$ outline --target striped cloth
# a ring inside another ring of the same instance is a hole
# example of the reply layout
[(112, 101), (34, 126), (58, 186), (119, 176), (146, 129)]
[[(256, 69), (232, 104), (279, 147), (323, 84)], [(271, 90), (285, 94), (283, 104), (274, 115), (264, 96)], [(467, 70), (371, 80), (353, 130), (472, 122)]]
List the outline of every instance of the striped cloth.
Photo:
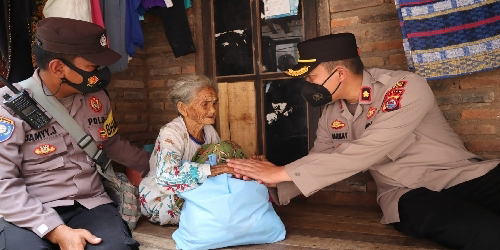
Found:
[(500, 0), (395, 0), (404, 41), (404, 46), (409, 68), (421, 76), (430, 79), (438, 79), (468, 74), (500, 67)]

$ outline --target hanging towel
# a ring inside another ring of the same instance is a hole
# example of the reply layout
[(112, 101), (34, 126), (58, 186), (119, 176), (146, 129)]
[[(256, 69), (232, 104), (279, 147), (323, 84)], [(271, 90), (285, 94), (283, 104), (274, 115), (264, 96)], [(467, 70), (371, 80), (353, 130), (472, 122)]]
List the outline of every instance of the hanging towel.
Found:
[(91, 5), (89, 0), (48, 0), (44, 8), (43, 13), (45, 17), (59, 17), (68, 18), (90, 22), (92, 22)]
[[(91, 6), (92, 22), (106, 29), (105, 26), (101, 9), (100, 2), (99, 0), (90, 0)], [(109, 42), (108, 45), (109, 47)]]
[(121, 58), (115, 63), (109, 66), (110, 72), (120, 72), (126, 70), (128, 66), (128, 54), (126, 49), (125, 34), (126, 8), (127, 0), (115, 0), (111, 1), (107, 0), (100, 0), (101, 8), (103, 15), (104, 19), (104, 23), (107, 28), (107, 34), (110, 48), (120, 54)]

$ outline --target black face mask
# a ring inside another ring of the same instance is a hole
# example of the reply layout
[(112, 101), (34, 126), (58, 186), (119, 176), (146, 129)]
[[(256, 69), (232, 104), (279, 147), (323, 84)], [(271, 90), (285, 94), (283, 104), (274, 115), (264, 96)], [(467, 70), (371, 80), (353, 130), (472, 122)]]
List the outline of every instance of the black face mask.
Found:
[(306, 82), (302, 89), (301, 93), (302, 95), (307, 101), (309, 103), (314, 107), (323, 105), (328, 103), (332, 101), (332, 97), (335, 92), (337, 91), (340, 86), (341, 82), (339, 84), (332, 94), (329, 91), (324, 85), (333, 75), (337, 70), (336, 68), (336, 70), (332, 72), (328, 78), (320, 85), (314, 83)]
[(60, 59), (64, 64), (82, 76), (83, 80), (80, 84), (75, 83), (71, 82), (65, 78), (62, 78), (62, 82), (74, 88), (84, 94), (93, 93), (100, 91), (104, 89), (109, 85), (111, 77), (111, 73), (108, 67), (97, 67), (94, 71), (90, 72), (86, 71), (80, 69), (70, 62), (64, 59)]

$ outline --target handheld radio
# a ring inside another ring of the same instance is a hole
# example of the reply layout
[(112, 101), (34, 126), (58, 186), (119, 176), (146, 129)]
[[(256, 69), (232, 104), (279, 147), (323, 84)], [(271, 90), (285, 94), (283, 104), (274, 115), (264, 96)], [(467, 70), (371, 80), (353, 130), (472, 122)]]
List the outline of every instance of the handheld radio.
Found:
[(34, 129), (39, 129), (41, 128), (50, 122), (50, 120), (46, 114), (38, 107), (36, 102), (29, 94), (26, 90), (19, 90), (4, 78), (0, 76), (0, 80), (14, 93), (14, 97), (6, 93), (3, 96), (4, 100), (3, 103), (11, 109), (25, 121)]

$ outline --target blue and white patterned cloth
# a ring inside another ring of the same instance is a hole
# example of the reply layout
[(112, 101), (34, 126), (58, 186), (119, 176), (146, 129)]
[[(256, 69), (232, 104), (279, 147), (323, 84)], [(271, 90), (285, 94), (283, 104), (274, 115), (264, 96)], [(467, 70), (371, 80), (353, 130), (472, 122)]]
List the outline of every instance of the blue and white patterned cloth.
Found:
[(437, 79), (468, 74), (500, 67), (500, 1), (496, 0), (395, 0), (398, 11), (404, 42), (404, 46), (409, 68), (426, 79)]
[[(179, 117), (161, 128), (159, 135), (155, 143), (155, 148), (150, 159), (150, 171), (146, 177), (141, 181), (139, 188), (139, 194), (141, 213), (147, 217), (150, 221), (163, 225), (168, 224), (178, 224), (182, 205), (182, 199), (179, 199), (177, 195), (183, 192), (197, 188), (205, 181), (210, 172), (210, 165), (191, 162), (193, 156), (201, 145), (194, 141), (189, 136), (183, 118)], [(211, 124), (204, 127), (205, 141), (207, 144), (220, 142), (220, 138)]]

